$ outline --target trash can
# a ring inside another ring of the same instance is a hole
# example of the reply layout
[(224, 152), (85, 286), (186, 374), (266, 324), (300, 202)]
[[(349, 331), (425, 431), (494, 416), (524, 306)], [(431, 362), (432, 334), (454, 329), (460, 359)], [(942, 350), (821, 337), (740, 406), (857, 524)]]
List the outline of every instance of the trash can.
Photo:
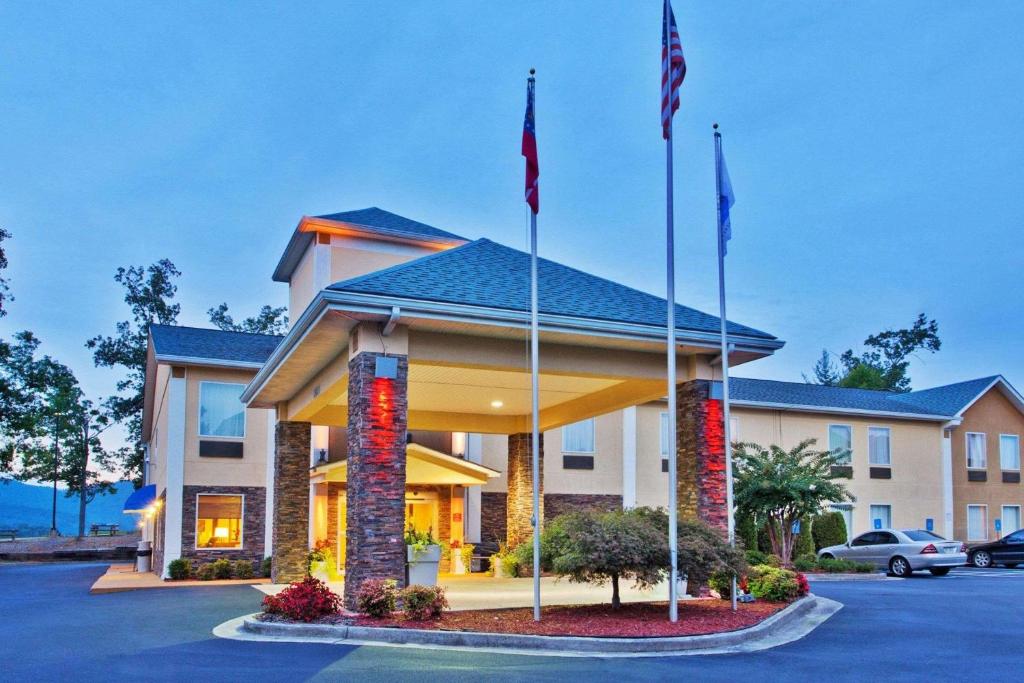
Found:
[(149, 572), (151, 569), (151, 555), (152, 557), (151, 541), (144, 541), (139, 542), (137, 550), (136, 561), (136, 571), (141, 572)]

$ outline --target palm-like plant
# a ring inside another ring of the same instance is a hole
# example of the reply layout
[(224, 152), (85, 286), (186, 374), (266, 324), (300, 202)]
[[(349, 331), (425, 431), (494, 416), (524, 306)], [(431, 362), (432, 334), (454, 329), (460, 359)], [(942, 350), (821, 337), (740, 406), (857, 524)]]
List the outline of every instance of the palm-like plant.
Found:
[(792, 527), (796, 520), (816, 514), (828, 503), (837, 503), (855, 500), (844, 484), (836, 480), (845, 477), (834, 473), (833, 468), (843, 464), (844, 452), (815, 450), (811, 448), (817, 441), (809, 438), (788, 451), (774, 444), (766, 448), (754, 443), (736, 443), (734, 454), (735, 475), (734, 488), (735, 504), (742, 513), (754, 515), (757, 519), (766, 521), (773, 552), (785, 562), (790, 560), (794, 543)]

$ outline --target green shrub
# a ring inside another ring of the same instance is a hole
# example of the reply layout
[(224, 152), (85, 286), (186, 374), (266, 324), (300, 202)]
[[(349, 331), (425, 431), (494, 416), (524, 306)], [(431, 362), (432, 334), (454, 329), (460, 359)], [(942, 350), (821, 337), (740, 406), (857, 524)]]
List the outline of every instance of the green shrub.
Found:
[(234, 565), (229, 559), (218, 559), (211, 563), (213, 574), (215, 579), (231, 579), (233, 575)]
[(856, 562), (846, 559), (826, 559), (817, 560), (817, 569), (830, 573), (843, 573), (847, 572), (868, 573), (872, 572), (876, 569), (873, 564)]
[(444, 590), (439, 586), (412, 585), (407, 587), (400, 592), (404, 614), (409, 620), (420, 621), (439, 618), (443, 610), (449, 606), (444, 594)]
[(708, 580), (708, 587), (718, 593), (721, 598), (725, 600), (730, 600), (732, 596), (732, 583), (734, 576), (733, 572), (719, 571), (713, 573)]
[(803, 572), (812, 571), (817, 568), (817, 560), (813, 554), (806, 553), (798, 556), (794, 561), (793, 565), (796, 570)]
[(768, 565), (779, 566), (779, 559), (770, 553), (766, 553), (759, 550), (747, 550), (745, 553), (745, 557), (747, 564), (752, 566), (757, 565)]
[(384, 618), (391, 616), (395, 609), (398, 595), (397, 582), (392, 579), (366, 579), (361, 583), (357, 593), (357, 610), (371, 617)]
[(460, 555), (465, 571), (467, 574), (472, 572), (472, 559), (475, 549), (475, 545), (471, 544), (463, 544), (459, 551)]
[(800, 520), (801, 528), (801, 533), (796, 535), (793, 548), (792, 557), (797, 558), (807, 554), (813, 555), (816, 551), (812, 535), (813, 521), (811, 517), (805, 517)]
[(239, 579), (252, 579), (255, 575), (255, 562), (248, 560), (239, 560), (235, 562), (233, 572), (235, 577)]
[(789, 601), (799, 596), (800, 586), (796, 573), (786, 569), (764, 565), (751, 567), (748, 577), (748, 586), (750, 593), (759, 599), (776, 602)]
[(816, 552), (823, 548), (846, 543), (848, 537), (845, 522), (842, 513), (833, 511), (821, 514), (814, 519), (811, 530)]
[(214, 568), (213, 563), (206, 563), (199, 566), (198, 570), (195, 573), (196, 578), (203, 581), (209, 581), (215, 578)]
[(185, 580), (189, 578), (192, 572), (191, 562), (185, 558), (180, 558), (171, 561), (167, 566), (167, 571), (171, 580)]
[(756, 522), (753, 516), (748, 514), (738, 514), (736, 520), (736, 536), (743, 542), (743, 547), (749, 550), (756, 550), (758, 545), (757, 540), (757, 527)]
[(518, 577), (521, 564), (520, 558), (514, 553), (503, 556), (498, 556), (498, 560), (501, 564), (503, 572), (507, 575), (513, 577)]
[(272, 573), (272, 557), (269, 556), (264, 558), (260, 564), (260, 576), (262, 577), (269, 578)]

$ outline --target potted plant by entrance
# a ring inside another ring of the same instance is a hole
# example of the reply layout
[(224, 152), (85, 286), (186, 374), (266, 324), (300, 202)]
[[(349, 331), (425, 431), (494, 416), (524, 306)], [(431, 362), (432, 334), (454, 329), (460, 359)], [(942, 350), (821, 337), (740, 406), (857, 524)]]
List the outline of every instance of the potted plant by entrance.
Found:
[(411, 526), (406, 530), (405, 541), (407, 548), (407, 585), (421, 585), (432, 586), (437, 584), (439, 565), (441, 554), (441, 547), (433, 537), (430, 531), (420, 532)]
[(452, 553), (454, 561), (454, 574), (468, 574), (472, 572), (472, 558), (475, 546), (471, 544), (461, 544), (460, 547), (453, 547)]

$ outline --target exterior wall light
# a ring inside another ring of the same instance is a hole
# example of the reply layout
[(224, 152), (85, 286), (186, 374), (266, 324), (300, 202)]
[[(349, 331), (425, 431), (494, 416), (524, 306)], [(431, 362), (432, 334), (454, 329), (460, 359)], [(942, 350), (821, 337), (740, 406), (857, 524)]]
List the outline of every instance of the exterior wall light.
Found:
[(491, 400), (491, 407), (495, 409), (499, 409), (503, 407), (504, 403), (500, 400)]

